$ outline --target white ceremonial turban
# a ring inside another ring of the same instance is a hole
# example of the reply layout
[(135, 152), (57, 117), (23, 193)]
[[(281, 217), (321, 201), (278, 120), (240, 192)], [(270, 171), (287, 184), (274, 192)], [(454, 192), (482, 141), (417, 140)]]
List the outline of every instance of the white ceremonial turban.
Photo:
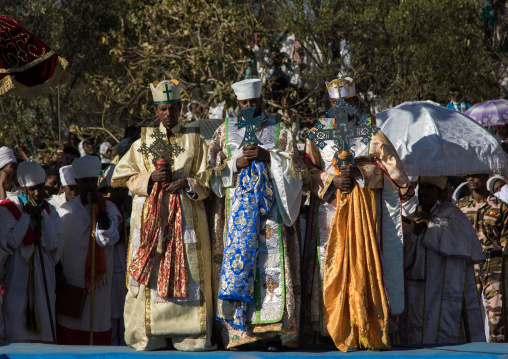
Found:
[(94, 177), (98, 178), (102, 166), (99, 158), (95, 156), (90, 155), (86, 155), (76, 159), (72, 163), (72, 168), (76, 179)]
[(343, 98), (348, 98), (356, 96), (356, 90), (355, 86), (354, 81), (351, 77), (344, 77), (342, 78), (338, 78), (329, 82), (325, 82), (328, 93), (330, 99)]
[(10, 163), (16, 163), (17, 161), (14, 155), (14, 154), (13, 150), (7, 147), (3, 146), (4, 147), (0, 147), (0, 169), (1, 169)]
[(36, 162), (21, 162), (19, 166), (17, 171), (17, 175), (18, 181), (21, 187), (30, 187), (38, 185), (45, 182), (46, 173), (42, 167)]
[(60, 178), (62, 185), (62, 186), (66, 186), (75, 185), (77, 184), (75, 179), (73, 170), (72, 165), (67, 165), (69, 166), (64, 166), (60, 168), (59, 172), (60, 174)]
[(260, 79), (247, 79), (233, 84), (232, 87), (238, 100), (244, 100), (258, 98), (261, 96), (262, 82)]

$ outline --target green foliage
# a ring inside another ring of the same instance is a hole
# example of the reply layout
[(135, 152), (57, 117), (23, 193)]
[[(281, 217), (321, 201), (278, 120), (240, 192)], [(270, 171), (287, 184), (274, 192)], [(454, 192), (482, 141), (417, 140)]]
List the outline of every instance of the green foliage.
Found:
[[(440, 102), (448, 102), (448, 88), (454, 85), (462, 88), (464, 96), (473, 103), (499, 97), (499, 61), (484, 42), (484, 37), (480, 22), (480, 10), (478, 0), (375, 0), (353, 1), (315, 0), (279, 0), (280, 14), (288, 27), (303, 39), (314, 41), (325, 56), (321, 73), (317, 75), (319, 82), (335, 77), (343, 64), (344, 57), (339, 52), (341, 35), (349, 43), (352, 60), (352, 68), (344, 72), (355, 77), (358, 91), (371, 94), (372, 102), (390, 106), (406, 101), (417, 100), (419, 91), (422, 97), (428, 92), (435, 92)], [(327, 51), (331, 44), (332, 51)]]
[[(304, 97), (297, 99), (301, 108), (320, 112), (328, 107), (323, 82), (335, 77), (339, 71), (355, 76), (358, 92), (368, 94), (367, 103), (390, 106), (422, 96), (429, 91), (435, 92), (440, 102), (448, 102), (448, 86), (461, 86), (466, 98), (472, 103), (499, 97), (500, 61), (485, 38), (480, 22), (480, 3), (475, 0), (278, 0), (272, 1), (190, 0), (19, 0), (0, 0), (3, 14), (12, 17), (40, 38), (69, 62), (70, 83), (61, 87), (61, 111), (64, 127), (73, 129), (81, 139), (118, 141), (122, 138), (124, 128), (129, 125), (147, 125), (154, 121), (149, 83), (164, 79), (180, 79), (184, 86), (183, 99), (207, 101), (212, 97), (232, 105), (234, 98), (230, 85), (243, 78), (246, 66), (246, 46), (255, 28), (262, 30), (265, 41), (273, 38), (285, 26), (303, 42), (315, 60), (314, 69), (306, 72)], [(1, 98), (0, 145), (38, 147), (54, 148), (58, 137), (56, 94), (25, 100), (9, 94)], [(349, 68), (344, 51), (349, 50), (352, 62)], [(301, 64), (302, 70), (311, 65)]]
[(156, 80), (169, 79), (178, 79), (185, 85), (182, 94), (183, 101), (195, 98), (206, 99), (208, 91), (213, 91), (214, 100), (232, 102), (234, 98), (230, 85), (241, 79), (246, 66), (244, 55), (246, 40), (257, 24), (256, 18), (249, 8), (232, 1), (204, 0), (180, 0), (146, 1), (142, 3), (135, 1), (126, 1), (126, 6), (130, 8), (130, 12), (122, 21), (121, 28), (108, 34), (104, 39), (111, 47), (112, 60), (125, 68), (125, 75), (117, 78), (99, 75), (92, 78), (95, 94), (111, 103), (113, 112), (127, 113), (142, 123), (150, 120), (153, 113), (148, 85)]

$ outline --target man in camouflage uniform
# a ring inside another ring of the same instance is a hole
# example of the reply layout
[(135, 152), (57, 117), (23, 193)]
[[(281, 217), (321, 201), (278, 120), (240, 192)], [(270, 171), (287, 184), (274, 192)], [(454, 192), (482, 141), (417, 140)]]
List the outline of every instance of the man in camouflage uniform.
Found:
[(503, 256), (508, 236), (508, 206), (488, 191), (486, 185), (488, 175), (480, 174), (473, 174), (465, 176), (472, 194), (462, 199), (456, 204), (468, 218), (473, 225), (486, 255), (486, 261), (475, 265), (476, 279), (479, 293), (483, 292), (489, 324), (490, 342), (506, 342), (506, 335), (505, 327), (507, 320), (505, 302), (508, 298), (503, 298), (503, 294), (506, 289), (505, 276), (506, 269)]

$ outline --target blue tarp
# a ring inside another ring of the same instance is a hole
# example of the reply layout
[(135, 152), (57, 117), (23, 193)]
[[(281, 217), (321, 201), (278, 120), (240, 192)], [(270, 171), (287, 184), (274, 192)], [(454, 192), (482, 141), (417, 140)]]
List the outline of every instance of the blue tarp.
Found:
[(293, 357), (301, 359), (321, 359), (343, 357), (366, 357), (370, 359), (396, 357), (396, 359), (423, 358), (467, 359), (471, 358), (480, 359), (508, 359), (508, 344), (486, 343), (472, 343), (463, 345), (436, 347), (428, 347), (420, 349), (405, 347), (396, 347), (391, 351), (357, 351), (346, 353), (335, 351), (324, 350), (320, 347), (314, 346), (308, 346), (295, 350), (275, 353), (254, 351), (245, 352), (229, 351), (218, 351), (191, 353), (181, 352), (173, 350), (167, 351), (137, 352), (127, 347), (89, 346), (68, 346), (37, 344), (5, 344), (0, 347), (0, 359), (33, 359), (37, 358), (54, 359), (88, 358), (93, 359), (140, 359), (144, 356), (165, 358), (190, 359), (195, 359), (199, 357), (214, 357), (211, 359), (254, 359), (266, 357), (282, 359), (288, 357)]

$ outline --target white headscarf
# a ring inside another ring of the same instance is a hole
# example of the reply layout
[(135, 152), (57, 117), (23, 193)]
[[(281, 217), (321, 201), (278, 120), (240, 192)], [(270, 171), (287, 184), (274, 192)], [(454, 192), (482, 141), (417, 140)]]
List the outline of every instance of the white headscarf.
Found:
[(101, 162), (107, 164), (111, 163), (111, 159), (106, 158), (107, 150), (113, 147), (110, 142), (102, 142), (100, 146), (99, 152), (101, 156)]
[(14, 154), (13, 150), (7, 147), (3, 146), (4, 147), (0, 147), (0, 169), (1, 169), (10, 163), (16, 163), (17, 161), (14, 155)]
[(80, 142), (78, 146), (79, 151), (81, 156), (82, 157), (86, 155), (86, 153), (84, 149), (84, 143), (87, 143), (91, 145), (91, 144), (88, 140), (84, 140)]
[(486, 184), (488, 191), (494, 194), (494, 184), (498, 181), (500, 181), (506, 184), (506, 182), (505, 178), (499, 175), (495, 175), (488, 179), (487, 183)]

